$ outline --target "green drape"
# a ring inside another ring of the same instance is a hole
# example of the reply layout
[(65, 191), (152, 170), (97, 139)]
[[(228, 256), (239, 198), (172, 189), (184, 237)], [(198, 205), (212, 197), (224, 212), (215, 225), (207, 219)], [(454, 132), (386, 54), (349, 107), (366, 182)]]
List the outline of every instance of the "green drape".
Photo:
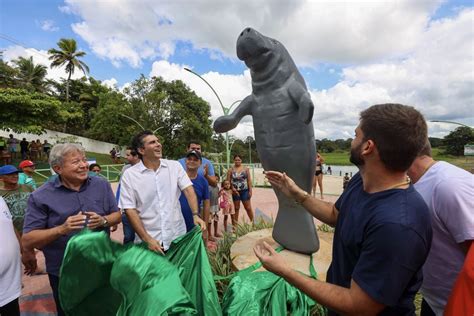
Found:
[(200, 230), (196, 228), (187, 234), (173, 241), (165, 257), (150, 251), (144, 246), (124, 246), (110, 240), (106, 234), (86, 231), (72, 238), (68, 243), (61, 271), (59, 292), (62, 307), (67, 315), (168, 315), (184, 314), (221, 315), (217, 293)]
[(141, 316), (164, 315), (284, 315), (309, 315), (311, 307), (315, 304), (310, 298), (281, 278), (269, 272), (253, 272), (259, 267), (259, 263), (235, 274), (224, 296), (221, 308), (206, 251), (199, 228), (195, 227), (192, 231), (174, 240), (165, 256), (149, 251), (145, 244), (124, 246), (113, 241), (103, 232), (84, 231), (71, 239), (68, 243), (61, 271), (59, 291), (61, 304), (67, 315), (81, 316), (98, 315)]

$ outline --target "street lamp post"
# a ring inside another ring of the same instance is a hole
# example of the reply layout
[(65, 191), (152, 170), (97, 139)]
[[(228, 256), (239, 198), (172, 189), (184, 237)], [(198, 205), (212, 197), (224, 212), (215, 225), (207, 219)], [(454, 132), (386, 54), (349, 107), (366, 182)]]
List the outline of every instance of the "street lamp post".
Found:
[(458, 125), (465, 127), (473, 128), (471, 126), (461, 123), (452, 121), (436, 120), (430, 120), (430, 122), (443, 123), (448, 123)]
[(248, 135), (247, 140), (249, 144), (249, 164), (252, 164), (251, 155), (251, 143), (253, 140), (253, 139), (250, 135), (249, 137)]
[[(190, 69), (185, 67), (184, 69), (189, 72), (195, 75), (205, 82), (210, 88), (213, 92), (217, 98), (225, 116), (229, 114), (232, 107), (236, 104), (242, 101), (240, 100), (236, 101), (232, 103), (229, 107), (225, 107), (222, 102), (216, 91), (214, 89), (204, 78)], [(225, 133), (226, 147), (226, 158), (227, 168), (231, 167), (230, 166), (230, 156), (229, 139), (228, 132)]]

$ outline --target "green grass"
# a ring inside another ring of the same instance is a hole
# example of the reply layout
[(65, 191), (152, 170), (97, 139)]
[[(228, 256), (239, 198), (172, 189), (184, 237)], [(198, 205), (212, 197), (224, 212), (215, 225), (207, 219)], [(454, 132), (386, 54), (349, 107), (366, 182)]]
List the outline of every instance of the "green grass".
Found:
[[(468, 171), (474, 170), (474, 157), (455, 156), (443, 154), (443, 148), (432, 148), (432, 154), (434, 159), (440, 161), (445, 161)], [(326, 165), (351, 165), (349, 158), (350, 155), (349, 151), (336, 151), (331, 153), (322, 153)]]
[(349, 152), (347, 151), (334, 151), (336, 152), (328, 153), (321, 153), (324, 159), (324, 163), (327, 165), (351, 165), (351, 163), (349, 160)]

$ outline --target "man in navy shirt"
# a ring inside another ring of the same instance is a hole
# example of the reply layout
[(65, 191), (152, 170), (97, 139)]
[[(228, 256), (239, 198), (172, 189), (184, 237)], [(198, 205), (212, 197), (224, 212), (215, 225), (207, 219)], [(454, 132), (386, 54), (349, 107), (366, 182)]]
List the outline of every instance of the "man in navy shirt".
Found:
[(305, 276), (291, 269), (277, 253), (266, 243), (255, 247), (255, 252), (266, 269), (279, 275), (317, 301), (330, 309), (329, 314), (368, 315), (414, 315), (415, 308), (413, 302), (422, 280), (422, 267), (430, 248), (432, 234), (428, 209), (422, 198), (414, 189), (406, 175), (408, 169), (427, 139), (427, 127), (423, 116), (412, 107), (396, 104), (374, 105), (361, 113), (359, 126), (355, 129), (355, 137), (352, 142), (350, 159), (361, 171), (352, 178), (345, 190), (335, 204), (319, 200), (304, 191), (283, 173), (268, 170), (267, 177), (271, 184), (302, 205), (315, 217), (335, 228), (332, 261), (328, 271), (326, 283)]
[(67, 243), (72, 236), (86, 227), (93, 230), (104, 230), (108, 233), (109, 227), (118, 224), (121, 218), (110, 184), (104, 179), (100, 177), (88, 177), (88, 165), (83, 148), (77, 144), (58, 144), (52, 148), (49, 158), (49, 163), (58, 176), (52, 181), (44, 184), (30, 195), (25, 216), (22, 240), (23, 249), (28, 250), (39, 249), (43, 250), (46, 261), (46, 268), (59, 316), (64, 314), (59, 303), (58, 289), (60, 269)]

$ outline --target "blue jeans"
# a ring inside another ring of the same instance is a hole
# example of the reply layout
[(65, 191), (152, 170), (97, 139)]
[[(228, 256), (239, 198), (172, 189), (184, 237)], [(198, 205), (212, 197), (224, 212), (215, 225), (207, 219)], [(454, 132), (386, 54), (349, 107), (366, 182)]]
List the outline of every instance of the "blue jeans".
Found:
[(122, 215), (122, 219), (124, 238), (123, 243), (125, 244), (129, 243), (133, 243), (133, 242), (135, 238), (135, 232), (129, 221), (127, 216), (125, 214)]

